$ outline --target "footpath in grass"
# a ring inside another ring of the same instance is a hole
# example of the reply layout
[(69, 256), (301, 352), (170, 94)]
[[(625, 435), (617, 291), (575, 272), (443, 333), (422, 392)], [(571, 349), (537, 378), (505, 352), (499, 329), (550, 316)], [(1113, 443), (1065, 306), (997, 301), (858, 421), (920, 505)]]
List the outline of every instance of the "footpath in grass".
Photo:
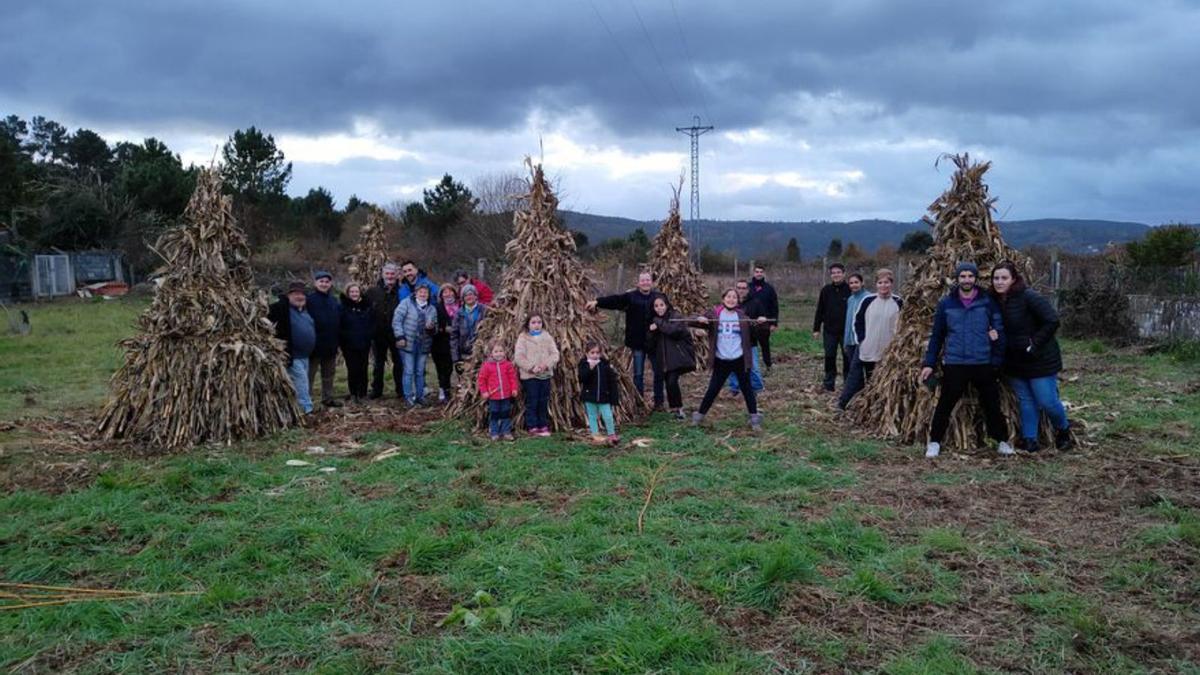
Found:
[[(621, 448), (599, 448), (562, 437), (495, 444), (464, 434), (458, 425), (381, 406), (320, 415), (312, 426), (255, 443), (152, 457), (124, 447), (95, 448), (82, 435), (113, 366), (98, 345), (113, 343), (129, 326), (100, 313), (116, 307), (130, 320), (138, 307), (107, 304), (52, 308), (79, 326), (73, 334), (0, 339), (0, 355), (36, 352), (75, 334), (92, 344), (75, 352), (76, 375), (37, 373), (37, 359), (3, 367), (5, 397), (12, 382), (42, 382), (37, 404), (7, 413), (0, 435), (0, 581), (153, 591), (196, 590), (201, 595), (0, 611), (0, 667), (21, 672), (310, 670), (324, 672), (891, 672), (1186, 672), (1200, 665), (1200, 530), (1199, 367), (1170, 357), (1068, 342), (1064, 392), (1092, 443), (1079, 451), (1000, 459), (983, 452), (926, 462), (917, 451), (854, 435), (815, 388), (820, 364), (815, 342), (798, 330), (776, 334), (777, 363), (763, 398), (767, 429), (757, 438), (748, 433), (739, 400), (722, 399), (711, 430), (694, 430), (659, 415), (641, 427), (624, 429)], [(690, 384), (693, 403), (704, 377), (693, 375)], [(94, 387), (91, 401), (69, 387)]]

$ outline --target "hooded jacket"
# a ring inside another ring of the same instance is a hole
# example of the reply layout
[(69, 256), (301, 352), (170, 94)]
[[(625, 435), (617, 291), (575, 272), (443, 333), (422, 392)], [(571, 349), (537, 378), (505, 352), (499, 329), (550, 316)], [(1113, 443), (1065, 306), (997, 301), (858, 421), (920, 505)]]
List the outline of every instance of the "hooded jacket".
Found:
[(602, 404), (618, 405), (619, 399), (618, 378), (608, 359), (602, 358), (594, 369), (590, 367), (586, 357), (580, 360), (577, 370), (581, 388), (580, 399), (584, 402)]
[(1023, 379), (1031, 379), (1055, 375), (1062, 370), (1062, 360), (1060, 348), (1055, 335), (1059, 325), (1058, 314), (1047, 299), (1026, 287), (1016, 292), (1011, 292), (997, 298), (1003, 318), (1007, 342), (1003, 368), (1006, 375)]
[(398, 288), (399, 300), (404, 300), (412, 296), (417, 287), (422, 286), (429, 288), (431, 302), (435, 299), (439, 298), (440, 286), (432, 281), (423, 270), (418, 270), (417, 277), (411, 284), (407, 279), (401, 276), (398, 282)]
[(681, 315), (668, 304), (667, 314), (663, 317), (655, 316), (650, 322), (656, 329), (648, 332), (646, 339), (647, 349), (655, 355), (663, 373), (678, 372), (690, 372), (695, 370), (695, 349), (693, 336), (687, 322), (683, 321)]
[[(970, 307), (965, 306), (959, 296), (959, 290), (956, 285), (938, 304), (923, 364), (927, 367), (934, 367), (940, 358), (945, 365), (991, 365), (997, 367), (1002, 365), (1006, 347), (1005, 328), (1000, 308), (990, 294), (980, 289)], [(995, 329), (999, 334), (999, 339), (993, 342), (988, 336), (989, 329)]]

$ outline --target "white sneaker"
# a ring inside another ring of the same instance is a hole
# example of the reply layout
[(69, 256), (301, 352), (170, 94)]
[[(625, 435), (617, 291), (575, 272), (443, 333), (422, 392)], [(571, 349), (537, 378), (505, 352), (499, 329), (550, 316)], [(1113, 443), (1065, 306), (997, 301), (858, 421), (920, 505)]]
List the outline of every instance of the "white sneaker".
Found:
[(940, 452), (940, 444), (936, 442), (928, 442), (925, 457), (928, 458), (935, 458), (939, 456)]
[(439, 402), (445, 402), (447, 399), (447, 393), (445, 389), (439, 389), (439, 394), (438, 398)]
[(1010, 444), (1005, 441), (1001, 441), (998, 446), (998, 454), (1002, 456), (1009, 456), (1014, 454), (1014, 450)]

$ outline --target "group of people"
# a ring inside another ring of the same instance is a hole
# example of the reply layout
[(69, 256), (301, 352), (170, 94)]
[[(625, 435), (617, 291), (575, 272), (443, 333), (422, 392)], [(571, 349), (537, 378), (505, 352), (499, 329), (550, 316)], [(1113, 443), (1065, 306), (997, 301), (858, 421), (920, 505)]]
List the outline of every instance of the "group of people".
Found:
[[(918, 380), (933, 389), (940, 383), (940, 393), (930, 426), (926, 457), (938, 457), (953, 411), (969, 386), (974, 387), (984, 413), (986, 429), (1001, 455), (1014, 454), (1001, 404), (1000, 377), (1004, 377), (1016, 395), (1020, 414), (1021, 445), (1029, 452), (1038, 452), (1040, 417), (1044, 413), (1053, 425), (1055, 446), (1063, 450), (1071, 445), (1070, 424), (1058, 392), (1057, 377), (1062, 368), (1061, 352), (1055, 335), (1060, 321), (1051, 303), (1028, 287), (1014, 262), (1003, 261), (992, 270), (991, 287), (985, 292), (978, 284), (979, 271), (975, 263), (963, 262), (956, 266), (954, 287), (938, 304)], [(834, 392), (839, 350), (842, 358), (843, 388), (837, 404), (843, 411), (853, 397), (864, 388), (895, 335), (904, 300), (892, 292), (895, 281), (893, 271), (882, 268), (875, 273), (875, 293), (866, 293), (862, 274), (845, 275), (845, 266), (837, 262), (829, 266), (830, 281), (820, 292), (814, 322), (814, 338), (822, 339), (825, 359), (823, 388)], [(941, 378), (933, 375), (940, 362)]]
[[(342, 405), (333, 393), (338, 353), (345, 359), (351, 402), (382, 397), (386, 363), (390, 358), (397, 395), (413, 407), (425, 405), (425, 362), (431, 356), (437, 373), (439, 402), (450, 398), (452, 373), (471, 378), (488, 403), (490, 436), (496, 440), (513, 438), (512, 412), (517, 395), (523, 397), (525, 430), (532, 436), (551, 436), (549, 412), (552, 378), (562, 356), (540, 313), (530, 313), (514, 345), (488, 345), (485, 362), (468, 376), (477, 330), (494, 296), (487, 284), (462, 270), (452, 283), (436, 284), (410, 260), (398, 265), (386, 263), (375, 286), (348, 285), (338, 299), (332, 294), (333, 276), (325, 271), (315, 273), (312, 290), (295, 281), (269, 311), (278, 336), (287, 345), (288, 369), (304, 413), (312, 412), (315, 375), (321, 375), (321, 403), (328, 408)], [(1048, 301), (1027, 287), (1015, 264), (1005, 261), (992, 269), (992, 285), (986, 292), (977, 284), (978, 268), (968, 261), (958, 265), (954, 288), (938, 305), (919, 380), (941, 391), (930, 426), (926, 457), (937, 457), (954, 409), (969, 385), (977, 391), (987, 428), (1002, 455), (1013, 454), (1000, 401), (999, 377), (1006, 377), (1020, 404), (1022, 446), (1037, 452), (1040, 414), (1046, 414), (1054, 426), (1056, 447), (1063, 448), (1071, 443), (1070, 426), (1058, 392), (1057, 375), (1063, 366), (1057, 339), (1058, 316)], [(646, 366), (651, 368), (653, 409), (686, 421), (680, 379), (698, 366), (692, 328), (707, 332), (709, 382), (698, 408), (689, 415), (693, 425), (701, 425), (723, 387), (744, 399), (752, 430), (762, 426), (756, 398), (772, 365), (770, 338), (779, 325), (779, 298), (758, 264), (751, 277), (722, 292), (720, 303), (698, 316), (683, 316), (658, 289), (651, 271), (639, 273), (636, 289), (590, 300), (584, 309), (622, 311), (625, 319), (624, 345), (632, 351), (633, 383), (639, 396), (644, 396)], [(834, 392), (840, 355), (844, 385), (836, 403), (842, 410), (867, 385), (897, 332), (903, 299), (894, 293), (895, 273), (885, 268), (874, 272), (875, 293), (868, 293), (862, 273), (848, 274), (840, 262), (828, 266), (829, 282), (819, 292), (812, 332), (824, 347), (824, 390)], [(596, 442), (615, 443), (618, 439), (613, 411), (619, 400), (618, 372), (599, 343), (588, 343), (576, 366), (590, 433)], [(940, 362), (941, 378), (933, 375)]]

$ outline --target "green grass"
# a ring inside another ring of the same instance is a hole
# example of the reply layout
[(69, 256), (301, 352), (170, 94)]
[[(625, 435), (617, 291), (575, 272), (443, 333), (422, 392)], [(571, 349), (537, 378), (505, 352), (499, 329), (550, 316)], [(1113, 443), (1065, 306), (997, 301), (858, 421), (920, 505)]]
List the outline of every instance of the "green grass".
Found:
[[(520, 672), (804, 672), (967, 673), (1011, 670), (1115, 672), (1196, 668), (1183, 650), (1149, 658), (1138, 646), (1153, 617), (1200, 621), (1176, 567), (1200, 560), (1200, 517), (1189, 502), (1164, 497), (1129, 510), (1139, 521), (1116, 551), (1054, 541), (1000, 509), (983, 523), (944, 512), (945, 522), (923, 518), (930, 489), (968, 501), (976, 490), (1055, 490), (1086, 454), (1044, 461), (912, 463), (911, 451), (831, 430), (796, 406), (769, 398), (768, 430), (759, 438), (745, 435), (741, 413), (717, 415), (717, 432), (697, 431), (660, 418), (621, 433), (650, 442), (613, 451), (555, 438), (494, 445), (466, 435), (450, 421), (421, 434), (367, 433), (357, 438), (369, 452), (398, 444), (404, 453), (386, 460), (303, 454), (311, 443), (335, 444), (310, 430), (295, 430), (255, 443), (140, 459), (117, 453), (82, 457), (96, 470), (93, 478), (59, 494), (19, 488), (0, 495), (0, 580), (158, 591), (196, 590), (200, 595), (0, 612), (0, 667), (51, 671), (103, 671)], [(139, 302), (63, 303), (35, 307), (31, 337), (0, 337), (0, 420), (45, 414), (77, 415), (97, 405), (119, 357), (114, 342), (130, 332)], [(1199, 371), (1166, 355), (1105, 354), (1111, 368), (1064, 385), (1066, 399), (1098, 403), (1081, 411), (1101, 443), (1114, 444), (1141, 432), (1147, 453), (1186, 455), (1192, 447), (1177, 441), (1167, 453), (1162, 429), (1194, 429), (1196, 395), (1186, 392)], [(21, 424), (0, 434), (0, 476), (44, 459)], [(995, 645), (977, 645), (950, 619), (935, 628), (907, 626), (914, 616), (986, 616)], [(820, 349), (806, 332), (782, 328), (772, 345), (781, 356), (816, 355)], [(1013, 591), (1001, 604), (978, 592), (982, 576)], [(638, 533), (637, 521), (652, 474), (667, 462)], [(338, 469), (334, 474), (284, 464), (298, 456)], [(458, 606), (480, 619), (436, 626)], [(1066, 343), (1068, 364), (1090, 357), (1085, 345)], [(1095, 586), (1079, 586), (1079, 570), (1102, 570)], [(900, 499), (873, 483), (888, 472)], [(1162, 396), (1178, 404), (1156, 408), (1141, 400)], [(774, 378), (802, 377), (781, 367)]]

